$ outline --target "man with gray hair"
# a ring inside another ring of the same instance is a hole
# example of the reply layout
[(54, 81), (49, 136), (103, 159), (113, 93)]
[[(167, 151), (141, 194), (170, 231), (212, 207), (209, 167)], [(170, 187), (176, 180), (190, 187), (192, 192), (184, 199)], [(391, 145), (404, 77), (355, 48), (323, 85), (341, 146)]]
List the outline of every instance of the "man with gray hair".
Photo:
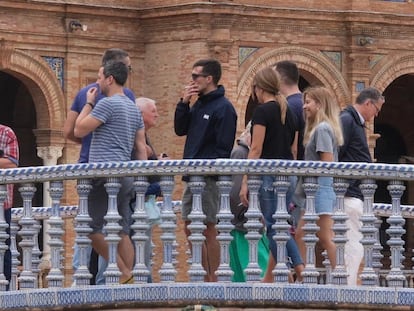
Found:
[[(365, 131), (365, 122), (370, 122), (379, 114), (385, 101), (385, 100), (377, 88), (369, 87), (360, 92), (354, 104), (344, 109), (341, 113), (341, 120), (344, 140), (344, 144), (340, 148), (338, 157), (340, 162), (372, 162)], [(360, 241), (363, 237), (360, 231), (362, 224), (360, 221), (363, 211), (363, 202), (364, 198), (359, 187), (360, 180), (351, 180), (344, 199), (344, 204), (345, 212), (348, 217), (346, 224), (348, 228), (347, 235), (347, 242), (345, 245), (345, 263), (348, 275), (348, 285), (357, 285), (358, 273), (361, 262), (364, 255), (364, 250)]]

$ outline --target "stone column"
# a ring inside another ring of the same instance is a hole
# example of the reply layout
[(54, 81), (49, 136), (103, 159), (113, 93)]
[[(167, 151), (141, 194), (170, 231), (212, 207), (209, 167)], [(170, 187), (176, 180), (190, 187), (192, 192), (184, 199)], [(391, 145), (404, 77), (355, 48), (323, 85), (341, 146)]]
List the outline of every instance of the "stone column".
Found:
[[(46, 166), (56, 165), (58, 160), (62, 155), (63, 146), (45, 146), (41, 147), (37, 147), (37, 154), (43, 161), (43, 165)], [(51, 256), (49, 243), (50, 237), (48, 233), (50, 228), (47, 222), (43, 222), (43, 254), (41, 262), (39, 266), (41, 273), (45, 270), (49, 270), (51, 266)], [(50, 182), (44, 182), (43, 187), (43, 206), (47, 207), (51, 206), (52, 201), (49, 192)]]

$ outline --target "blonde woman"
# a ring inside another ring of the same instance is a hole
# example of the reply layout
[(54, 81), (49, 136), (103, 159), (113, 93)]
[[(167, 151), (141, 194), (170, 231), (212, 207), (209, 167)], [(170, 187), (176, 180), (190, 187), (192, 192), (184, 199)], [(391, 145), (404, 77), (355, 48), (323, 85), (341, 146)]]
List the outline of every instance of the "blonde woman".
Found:
[[(303, 94), (305, 122), (304, 138), (305, 152), (304, 159), (311, 161), (338, 161), (338, 147), (343, 144), (343, 139), (339, 115), (339, 107), (334, 98), (327, 88), (323, 87), (312, 87), (305, 90)], [(315, 212), (320, 216), (317, 222), (319, 229), (317, 235), (322, 248), (326, 250), (332, 268), (336, 267), (336, 246), (332, 240), (334, 235), (332, 228), (333, 224), (332, 216), (336, 197), (333, 188), (333, 177), (318, 177), (318, 181), (319, 187), (315, 196)], [(306, 255), (306, 248), (303, 239), (304, 234), (303, 229), (304, 222), (301, 218), (298, 225), (298, 229), (296, 233), (296, 238), (302, 255)]]
[[(288, 107), (286, 99), (280, 93), (279, 79), (275, 69), (268, 67), (258, 71), (253, 80), (252, 89), (253, 98), (256, 98), (259, 104), (254, 111), (252, 119), (252, 129), (251, 146), (248, 155), (248, 159), (293, 159), (291, 148), (297, 127), (295, 118), (292, 111)], [(276, 243), (273, 239), (275, 231), (271, 226), (276, 222), (273, 218), (277, 205), (277, 196), (273, 184), (275, 181), (275, 176), (263, 175), (262, 184), (259, 190), (259, 197), (260, 207), (266, 226), (266, 232), (269, 243), (269, 247), (273, 256), (269, 257), (269, 265), (263, 280), (265, 282), (273, 282), (272, 268), (277, 258), (277, 248)], [(286, 244), (288, 256), (290, 257), (299, 279), (303, 266), (303, 262), (296, 244), (292, 237)], [(244, 176), (240, 192), (240, 201), (244, 206), (248, 206), (248, 197), (247, 176)], [(290, 198), (286, 199), (290, 202)]]

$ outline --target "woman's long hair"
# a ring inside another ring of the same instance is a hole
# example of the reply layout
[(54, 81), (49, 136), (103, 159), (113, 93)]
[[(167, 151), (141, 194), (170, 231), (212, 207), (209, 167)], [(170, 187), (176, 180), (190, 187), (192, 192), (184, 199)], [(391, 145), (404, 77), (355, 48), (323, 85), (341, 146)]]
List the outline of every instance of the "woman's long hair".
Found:
[(257, 87), (261, 88), (264, 91), (275, 96), (275, 101), (279, 104), (281, 112), (281, 123), (285, 124), (287, 109), (287, 102), (284, 96), (280, 94), (280, 80), (278, 75), (275, 70), (271, 67), (267, 67), (257, 72), (253, 80), (252, 87), (252, 93), (253, 99), (257, 100), (254, 88)]
[(328, 89), (320, 86), (307, 88), (303, 93), (303, 101), (305, 101), (307, 97), (312, 99), (321, 106), (318, 110), (314, 118), (310, 120), (306, 119), (304, 133), (304, 141), (305, 146), (309, 142), (310, 138), (318, 124), (324, 121), (328, 123), (331, 127), (338, 146), (343, 145), (343, 138), (341, 125), (339, 116), (340, 110), (339, 106), (335, 100), (334, 97)]

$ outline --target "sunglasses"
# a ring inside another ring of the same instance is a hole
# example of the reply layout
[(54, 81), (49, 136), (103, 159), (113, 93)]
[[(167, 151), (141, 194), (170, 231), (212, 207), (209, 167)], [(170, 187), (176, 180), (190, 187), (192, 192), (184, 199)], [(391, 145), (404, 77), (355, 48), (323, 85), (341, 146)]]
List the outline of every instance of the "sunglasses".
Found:
[(206, 77), (209, 75), (203, 74), (194, 74), (194, 73), (190, 76), (192, 76), (192, 80), (194, 81), (200, 77)]

